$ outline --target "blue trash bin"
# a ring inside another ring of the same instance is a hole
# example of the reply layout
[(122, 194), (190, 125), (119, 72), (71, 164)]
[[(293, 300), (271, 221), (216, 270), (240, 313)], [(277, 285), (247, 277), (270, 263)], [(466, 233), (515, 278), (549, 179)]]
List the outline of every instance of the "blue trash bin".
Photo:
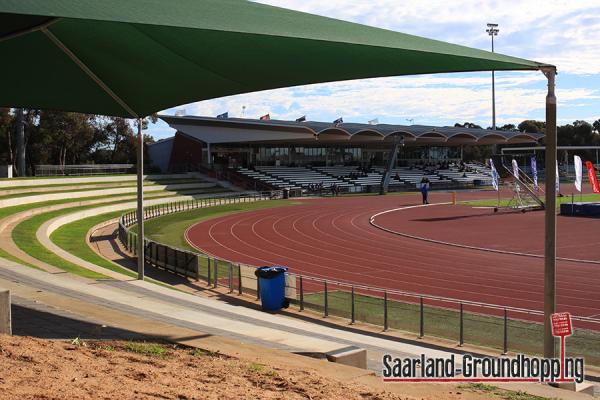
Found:
[(285, 274), (287, 270), (287, 267), (279, 266), (265, 266), (256, 269), (255, 274), (258, 279), (262, 309), (268, 311), (276, 311), (282, 308), (287, 308), (289, 304), (285, 298)]

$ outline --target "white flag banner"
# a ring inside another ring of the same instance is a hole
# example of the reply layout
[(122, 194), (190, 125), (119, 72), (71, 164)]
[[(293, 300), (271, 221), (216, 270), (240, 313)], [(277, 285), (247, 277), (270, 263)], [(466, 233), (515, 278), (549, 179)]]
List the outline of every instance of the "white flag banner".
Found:
[(582, 161), (580, 157), (576, 155), (574, 156), (575, 176), (575, 181), (574, 183), (577, 190), (577, 191), (581, 192), (582, 188)]
[(518, 179), (519, 177), (519, 169), (517, 161), (514, 159), (512, 159), (512, 163), (513, 173), (514, 177)]
[(499, 176), (496, 169), (492, 159), (490, 159), (490, 164), (492, 180), (492, 183), (494, 190), (499, 191)]
[(560, 193), (560, 181), (559, 172), (558, 161), (556, 161), (556, 179), (555, 184), (556, 192), (559, 193)]
[(537, 162), (536, 159), (535, 155), (533, 156), (532, 156), (530, 160), (531, 164), (531, 171), (533, 179), (534, 185), (534, 187), (537, 191), (539, 189), (538, 182)]

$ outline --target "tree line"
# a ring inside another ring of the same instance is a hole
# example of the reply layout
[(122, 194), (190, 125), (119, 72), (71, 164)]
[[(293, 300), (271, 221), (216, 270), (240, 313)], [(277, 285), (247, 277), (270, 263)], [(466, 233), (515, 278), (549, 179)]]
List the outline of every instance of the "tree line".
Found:
[[(24, 129), (24, 143), (27, 174), (32, 176), (35, 165), (46, 164), (56, 165), (81, 164), (135, 164), (137, 143), (134, 128), (128, 119), (117, 117), (110, 117), (69, 112), (32, 109), (24, 109), (22, 122)], [(0, 108), (0, 165), (12, 165), (16, 174), (18, 117), (10, 108)], [(145, 135), (144, 139), (146, 143), (155, 141), (151, 136)], [(156, 122), (155, 116), (149, 121)]]
[[(58, 165), (96, 163), (94, 164), (134, 164), (136, 160), (136, 134), (129, 119), (58, 111), (31, 109), (23, 109), (23, 121), (25, 136), (25, 153), (28, 174), (32, 174), (35, 165), (45, 164)], [(580, 120), (557, 127), (558, 146), (600, 146), (600, 118), (591, 124)], [(15, 166), (17, 151), (17, 119), (15, 114), (10, 108), (0, 108), (0, 164)], [(526, 120), (517, 125), (507, 123), (497, 128), (498, 130), (537, 133), (545, 133), (545, 121)], [(463, 149), (464, 160), (482, 161), (492, 156), (492, 146), (465, 145)], [(479, 125), (469, 122), (455, 123), (455, 127), (482, 128)], [(591, 151), (580, 155), (595, 160), (595, 153)], [(145, 126), (151, 122), (156, 122), (156, 115), (144, 121)], [(147, 144), (155, 140), (146, 134), (144, 139)], [(543, 138), (539, 144), (544, 145)]]
[[(557, 126), (557, 142), (558, 146), (600, 146), (600, 118), (592, 123), (580, 119), (568, 124)], [(517, 125), (511, 124), (507, 124), (497, 127), (497, 130), (533, 133), (545, 133), (546, 127), (545, 121), (529, 120), (525, 120)], [(482, 161), (488, 158), (492, 155), (492, 146), (474, 146), (464, 146), (463, 155), (466, 161)], [(577, 154), (589, 160), (595, 160), (596, 154), (592, 149), (587, 151), (577, 151)], [(455, 123), (455, 127), (477, 128), (482, 129), (482, 127), (474, 123), (466, 122), (464, 123)], [(503, 147), (519, 147), (524, 145), (518, 144), (516, 145), (503, 145)], [(545, 138), (539, 141), (540, 146), (545, 146)], [(490, 126), (486, 129), (493, 129)]]

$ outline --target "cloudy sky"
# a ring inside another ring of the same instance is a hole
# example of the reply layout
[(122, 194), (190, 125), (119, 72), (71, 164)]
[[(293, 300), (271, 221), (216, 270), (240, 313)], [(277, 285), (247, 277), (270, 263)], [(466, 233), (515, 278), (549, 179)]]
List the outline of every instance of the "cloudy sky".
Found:
[[(261, 3), (293, 9), (488, 50), (491, 48), (490, 38), (485, 31), (487, 22), (499, 23), (500, 34), (495, 38), (495, 51), (502, 53), (557, 65), (558, 123), (562, 124), (579, 119), (592, 121), (600, 118), (600, 18), (600, 0), (499, 0), (495, 1), (465, 0), (260, 0)], [(468, 121), (487, 127), (491, 125), (491, 73), (469, 73), (465, 74), (444, 74), (361, 80), (312, 85), (252, 93), (199, 102), (167, 110), (165, 114), (180, 112), (190, 115), (214, 116), (227, 111), (233, 117), (257, 118), (267, 113), (278, 119), (294, 119), (304, 115), (314, 121), (332, 121), (341, 116), (345, 122), (364, 122), (376, 118), (382, 123), (445, 125)], [(541, 72), (497, 72), (496, 77), (496, 100), (497, 124), (517, 123), (525, 119), (543, 119), (546, 81)], [(150, 127), (150, 132), (156, 139), (171, 136), (174, 132), (162, 121)]]

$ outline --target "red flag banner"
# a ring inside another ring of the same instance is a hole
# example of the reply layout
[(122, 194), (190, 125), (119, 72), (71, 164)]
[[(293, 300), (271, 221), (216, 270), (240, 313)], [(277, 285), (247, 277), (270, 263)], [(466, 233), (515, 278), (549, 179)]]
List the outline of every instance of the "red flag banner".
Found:
[(586, 166), (590, 183), (592, 186), (594, 194), (595, 193), (600, 193), (600, 189), (596, 175), (595, 171), (594, 166), (591, 161), (586, 161)]
[(267, 114), (262, 116), (261, 115), (260, 120), (270, 120), (270, 114)]

